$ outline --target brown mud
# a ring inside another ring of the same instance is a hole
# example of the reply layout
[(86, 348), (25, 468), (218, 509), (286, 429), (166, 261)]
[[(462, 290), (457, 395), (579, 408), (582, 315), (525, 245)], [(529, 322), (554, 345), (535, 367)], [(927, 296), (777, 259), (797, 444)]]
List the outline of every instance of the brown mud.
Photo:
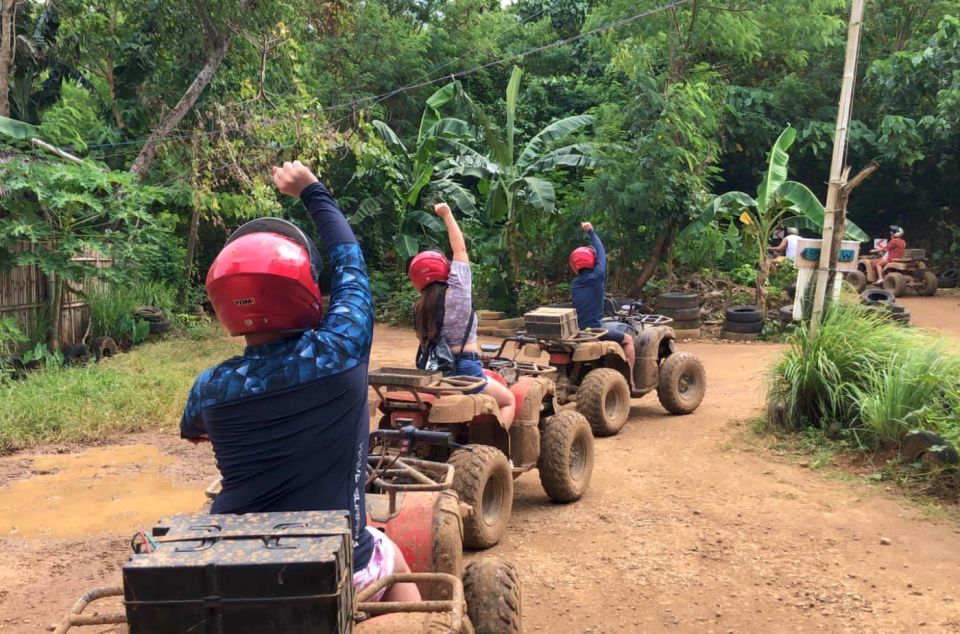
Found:
[[(783, 347), (769, 344), (733, 344), (704, 341), (681, 344), (702, 358), (708, 374), (708, 395), (698, 412), (684, 417), (666, 416), (653, 394), (633, 402), (631, 419), (618, 437), (597, 440), (597, 457), (591, 489), (579, 503), (558, 506), (547, 499), (533, 473), (518, 478), (513, 518), (503, 542), (491, 551), (514, 561), (522, 576), (526, 632), (759, 632), (782, 631), (871, 632), (960, 632), (960, 525), (927, 519), (919, 507), (878, 487), (832, 479), (804, 467), (773, 460), (744, 441), (747, 425), (760, 414), (765, 368)], [(95, 585), (117, 584), (132, 532), (171, 512), (195, 512), (203, 501), (202, 488), (216, 472), (209, 447), (188, 445), (171, 432), (128, 435), (104, 446), (56, 446), (0, 458), (0, 632), (38, 632), (57, 622), (80, 594)], [(905, 299), (916, 323), (960, 335), (957, 295)], [(415, 345), (409, 331), (377, 327), (371, 366), (408, 364)], [(79, 631), (105, 632), (106, 627)]]

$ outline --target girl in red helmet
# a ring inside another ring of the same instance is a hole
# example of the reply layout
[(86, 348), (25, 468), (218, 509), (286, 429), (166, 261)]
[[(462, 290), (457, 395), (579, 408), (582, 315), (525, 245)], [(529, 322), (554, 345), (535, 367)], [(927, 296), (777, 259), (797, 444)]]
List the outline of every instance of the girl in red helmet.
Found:
[[(373, 303), (364, 258), (354, 235), (329, 191), (300, 161), (273, 168), (273, 180), (281, 192), (301, 199), (314, 220), (333, 268), (330, 307), (325, 316), (321, 312), (321, 297), (317, 282), (322, 260), (314, 244), (292, 224), (275, 218), (252, 221), (236, 231), (218, 255), (208, 274), (206, 288), (219, 320), (232, 336), (245, 336), (245, 352), (201, 373), (191, 390), (181, 422), (181, 437), (192, 441), (211, 440), (223, 487), (213, 503), (211, 513), (238, 513), (349, 509), (354, 541), (354, 586), (359, 590), (392, 573), (410, 572), (401, 552), (383, 532), (366, 527), (364, 488), (369, 428), (367, 368), (373, 330)], [(398, 583), (380, 593), (374, 600), (415, 601), (421, 599), (415, 583)]]
[(602, 322), (605, 291), (606, 255), (603, 245), (590, 222), (582, 222), (581, 227), (591, 238), (594, 247), (579, 247), (570, 254), (569, 263), (576, 276), (571, 285), (571, 292), (573, 305), (577, 312), (579, 328), (605, 328), (608, 332), (600, 339), (618, 342), (622, 346), (630, 370), (629, 374), (632, 378), (635, 356), (635, 350), (632, 329), (626, 324), (618, 322)]
[[(500, 419), (508, 429), (515, 415), (515, 397), (505, 385), (487, 378), (480, 363), (476, 332), (477, 322), (472, 302), (472, 275), (465, 240), (449, 206), (445, 203), (439, 203), (433, 208), (446, 226), (453, 255), (452, 262), (439, 252), (429, 251), (418, 254), (410, 263), (408, 274), (415, 287), (421, 294), (415, 305), (414, 312), (415, 329), (421, 342), (421, 357), (429, 342), (444, 340), (455, 357), (455, 368), (447, 374), (483, 378), (486, 384), (481, 390), (495, 399), (500, 409)], [(442, 307), (442, 319), (438, 319)]]

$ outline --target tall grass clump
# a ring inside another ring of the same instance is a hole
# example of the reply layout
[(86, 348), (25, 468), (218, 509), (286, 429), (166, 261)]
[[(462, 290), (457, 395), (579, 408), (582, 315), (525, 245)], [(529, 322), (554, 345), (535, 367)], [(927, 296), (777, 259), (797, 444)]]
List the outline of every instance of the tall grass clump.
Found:
[(960, 436), (960, 355), (943, 339), (925, 331), (901, 327), (846, 301), (834, 303), (815, 335), (811, 336), (805, 328), (798, 329), (789, 339), (790, 347), (773, 369), (768, 394), (768, 424), (781, 429), (796, 430), (812, 427), (827, 429), (845, 429), (862, 446), (896, 445), (912, 430), (932, 431), (956, 442)]

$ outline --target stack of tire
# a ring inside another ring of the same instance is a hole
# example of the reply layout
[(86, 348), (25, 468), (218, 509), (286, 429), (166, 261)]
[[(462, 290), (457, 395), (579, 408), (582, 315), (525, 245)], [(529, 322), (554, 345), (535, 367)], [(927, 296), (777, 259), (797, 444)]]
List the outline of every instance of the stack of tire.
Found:
[(949, 269), (942, 272), (939, 276), (939, 288), (956, 288), (957, 286), (958, 273), (957, 269)]
[(149, 331), (151, 335), (156, 335), (161, 334), (169, 330), (171, 324), (169, 320), (162, 309), (157, 308), (150, 306), (140, 306), (134, 310), (134, 317), (148, 322), (150, 329)]
[(696, 293), (677, 291), (672, 291), (658, 295), (656, 305), (656, 312), (672, 319), (673, 323), (669, 325), (674, 329), (677, 339), (686, 339), (701, 338), (701, 324), (700, 320), (701, 312), (700, 299)]
[(762, 312), (756, 306), (735, 306), (725, 309), (725, 316), (721, 333), (721, 338), (736, 341), (753, 341), (758, 339), (763, 329), (764, 321)]
[(897, 304), (894, 295), (890, 291), (883, 289), (870, 289), (861, 293), (861, 304), (867, 307), (868, 311), (879, 315), (889, 320), (902, 325), (909, 325), (911, 318), (910, 312), (906, 310), (904, 306)]

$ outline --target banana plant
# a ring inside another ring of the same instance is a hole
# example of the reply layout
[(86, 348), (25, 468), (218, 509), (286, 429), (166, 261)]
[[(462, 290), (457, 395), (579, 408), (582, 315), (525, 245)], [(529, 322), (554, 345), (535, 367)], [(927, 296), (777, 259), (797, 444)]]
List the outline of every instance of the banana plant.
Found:
[[(786, 226), (822, 230), (826, 210), (812, 191), (800, 182), (787, 180), (789, 157), (788, 150), (796, 139), (796, 129), (788, 126), (780, 135), (771, 150), (763, 179), (758, 185), (756, 197), (738, 191), (728, 192), (715, 197), (679, 234), (680, 238), (693, 236), (720, 219), (738, 219), (756, 251), (758, 269), (755, 297), (758, 308), (765, 310), (766, 291), (765, 286), (771, 263), (766, 251), (774, 228), (781, 222)], [(846, 225), (846, 238), (863, 242), (869, 240), (869, 236), (849, 220)]]
[(459, 97), (459, 84), (451, 83), (439, 89), (427, 99), (413, 150), (408, 148), (386, 122), (376, 120), (372, 122), (376, 134), (400, 161), (400, 169), (394, 170), (394, 178), (401, 187), (396, 193), (398, 205), (398, 233), (394, 242), (401, 261), (417, 254), (421, 244), (433, 242), (431, 236), (444, 230), (443, 224), (437, 217), (416, 208), (429, 192), (450, 201), (463, 213), (474, 216), (477, 212), (476, 199), (470, 191), (452, 178), (436, 175), (437, 166), (447, 157), (446, 145), (471, 136), (473, 132), (472, 127), (465, 120), (441, 115), (440, 109)]
[(482, 110), (465, 98), (478, 132), (472, 139), (442, 139), (442, 145), (452, 155), (436, 167), (435, 177), (440, 180), (451, 179), (460, 182), (474, 182), (480, 192), (485, 192), (484, 215), (489, 223), (501, 226), (501, 244), (508, 254), (511, 280), (519, 279), (520, 265), (517, 240), (530, 231), (536, 214), (551, 214), (556, 212), (556, 195), (554, 184), (542, 175), (557, 169), (593, 168), (597, 164), (591, 143), (560, 144), (595, 122), (592, 115), (576, 115), (553, 121), (521, 146), (516, 141), (516, 118), (522, 70), (514, 65), (506, 91), (506, 125), (502, 129), (490, 121)]

